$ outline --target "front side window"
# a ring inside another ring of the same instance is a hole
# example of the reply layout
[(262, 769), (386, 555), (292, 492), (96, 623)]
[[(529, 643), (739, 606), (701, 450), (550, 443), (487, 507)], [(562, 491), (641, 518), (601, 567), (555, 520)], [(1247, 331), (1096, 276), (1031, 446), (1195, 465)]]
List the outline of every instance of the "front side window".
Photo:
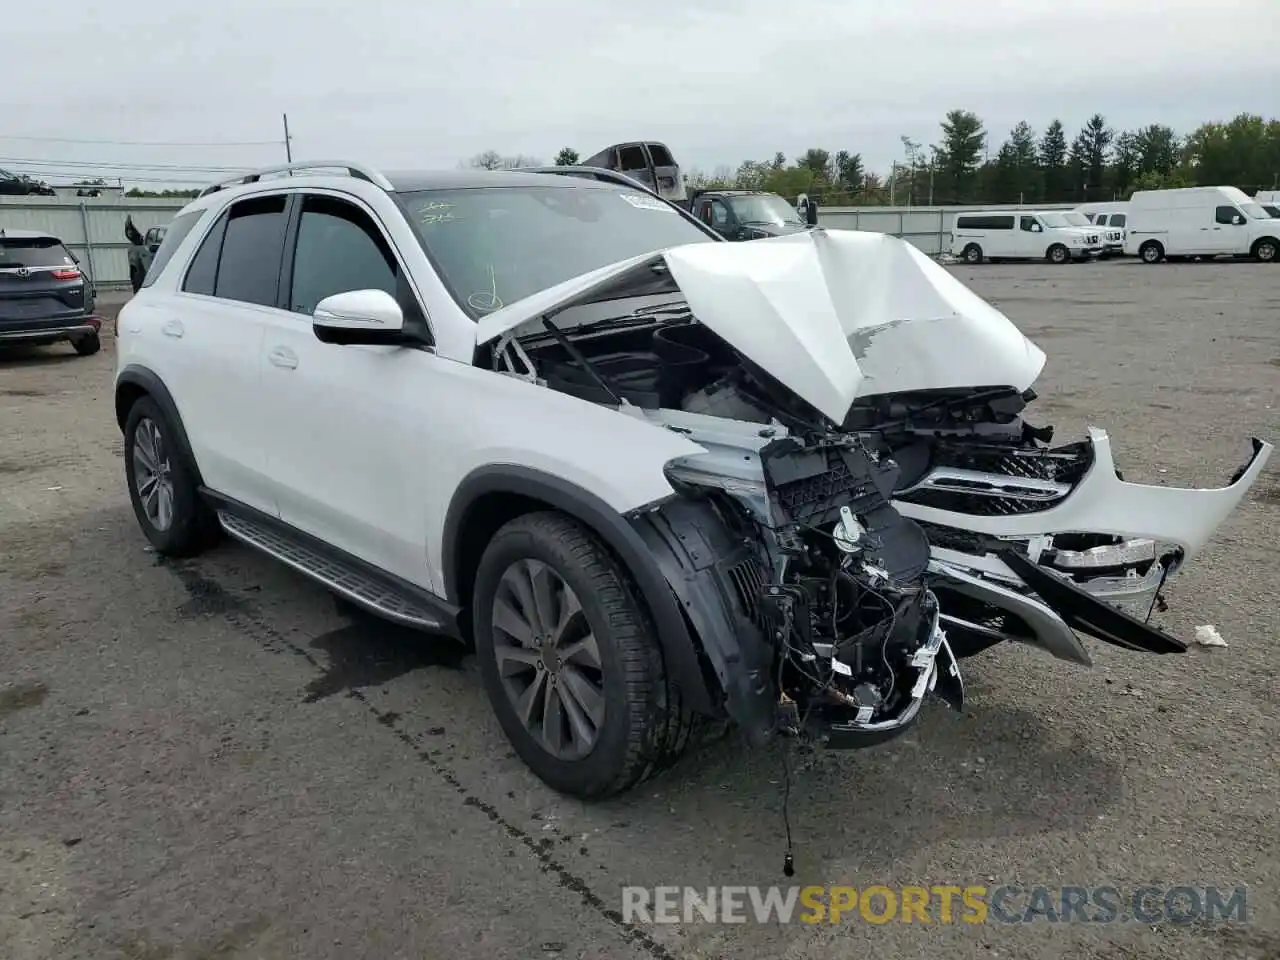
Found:
[(379, 289), (395, 297), (398, 291), (399, 266), (383, 234), (364, 211), (345, 201), (325, 196), (312, 195), (305, 198), (299, 223), (292, 273), (292, 291), (288, 307), (293, 311), (310, 315), (322, 299), (335, 294), (357, 290)]
[(204, 208), (179, 214), (169, 225), (159, 246), (153, 255), (152, 262), (147, 268), (141, 287), (145, 288), (151, 286), (159, 276), (177, 249), (204, 214)]
[(276, 305), (285, 226), (286, 196), (281, 194), (238, 201), (230, 207), (218, 267), (214, 295), (219, 298), (269, 306)]
[(1236, 207), (1228, 205), (1217, 206), (1215, 213), (1215, 221), (1217, 224), (1232, 225), (1236, 223), (1237, 219), (1243, 219), (1239, 211)]
[(729, 209), (724, 201), (716, 199), (711, 201), (712, 225), (719, 229), (728, 226), (731, 220)]
[(1022, 216), (1020, 219), (1020, 230), (1028, 232), (1041, 232), (1041, 227), (1035, 217), (1029, 216)]
[(573, 178), (549, 178), (546, 185), (428, 190), (396, 195), (435, 268), (463, 310), (473, 319), (561, 282), (621, 260), (688, 243), (717, 242), (669, 204), (656, 197), (612, 185)]

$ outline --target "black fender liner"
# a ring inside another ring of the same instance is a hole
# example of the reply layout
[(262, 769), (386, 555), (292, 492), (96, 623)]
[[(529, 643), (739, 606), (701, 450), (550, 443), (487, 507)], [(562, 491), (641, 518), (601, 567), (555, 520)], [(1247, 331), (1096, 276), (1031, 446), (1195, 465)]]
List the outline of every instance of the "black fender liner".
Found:
[(759, 605), (768, 575), (742, 534), (734, 532), (709, 500), (676, 497), (631, 520), (700, 637), (702, 649), (715, 672), (725, 696), (725, 709), (751, 742), (758, 745), (768, 739), (774, 727), (776, 706), (771, 672), (776, 652), (763, 631)]
[(173, 440), (186, 463), (193, 473), (198, 486), (203, 485), (203, 480), (187, 436), (183, 422), (171, 393), (158, 375), (147, 367), (131, 363), (122, 369), (116, 378), (114, 393), (117, 424), (123, 432), (130, 405), (124, 405), (121, 400), (135, 389), (149, 396), (161, 409), (170, 422), (174, 435)]
[(442, 533), (442, 554), (447, 601), (457, 604), (465, 594), (461, 581), (462, 541), (477, 503), (488, 494), (509, 494), (542, 502), (588, 526), (619, 557), (633, 579), (654, 620), (667, 669), (689, 710), (711, 716), (719, 712), (717, 701), (702, 670), (695, 640), (690, 634), (672, 588), (632, 522), (594, 494), (556, 476), (521, 465), (497, 464), (476, 468), (458, 485), (448, 509)]

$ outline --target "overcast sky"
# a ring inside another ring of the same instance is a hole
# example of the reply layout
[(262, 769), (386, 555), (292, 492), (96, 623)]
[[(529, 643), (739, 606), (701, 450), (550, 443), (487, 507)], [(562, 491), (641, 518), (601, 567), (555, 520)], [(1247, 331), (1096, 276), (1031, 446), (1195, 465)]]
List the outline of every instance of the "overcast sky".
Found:
[[(1024, 117), (1039, 131), (1056, 115), (1073, 132), (1095, 110), (1119, 128), (1161, 121), (1181, 131), (1244, 111), (1273, 115), (1280, 100), (1280, 0), (789, 0), (682, 0), (663, 2), (516, 0), (128, 0), (118, 3), (58, 0), (55, 14), (38, 4), (9, 2), (0, 42), (7, 81), (0, 86), (0, 166), (39, 175), (88, 169), (114, 176), (133, 163), (162, 165), (140, 176), (214, 176), (213, 167), (259, 165), (284, 160), (280, 114), (288, 111), (295, 158), (359, 158), (387, 168), (449, 167), (486, 148), (550, 159), (565, 144), (587, 155), (619, 139), (663, 139), (683, 166), (706, 171), (783, 151), (792, 159), (810, 145), (861, 152), (869, 170), (885, 170), (902, 155), (901, 136), (932, 143), (946, 109), (974, 109), (987, 123), (993, 153), (1011, 126)], [(139, 142), (251, 142), (243, 146), (151, 146)]]

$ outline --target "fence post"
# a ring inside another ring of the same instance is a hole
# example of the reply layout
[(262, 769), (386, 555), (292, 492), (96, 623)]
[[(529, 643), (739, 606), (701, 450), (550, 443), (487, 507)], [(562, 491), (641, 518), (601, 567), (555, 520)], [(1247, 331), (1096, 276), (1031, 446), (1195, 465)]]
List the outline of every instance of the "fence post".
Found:
[(81, 198), (79, 204), (82, 227), (82, 233), (84, 237), (86, 256), (88, 262), (90, 278), (92, 288), (96, 294), (97, 289), (96, 268), (94, 263), (93, 250), (89, 227), (89, 221), (85, 199)]

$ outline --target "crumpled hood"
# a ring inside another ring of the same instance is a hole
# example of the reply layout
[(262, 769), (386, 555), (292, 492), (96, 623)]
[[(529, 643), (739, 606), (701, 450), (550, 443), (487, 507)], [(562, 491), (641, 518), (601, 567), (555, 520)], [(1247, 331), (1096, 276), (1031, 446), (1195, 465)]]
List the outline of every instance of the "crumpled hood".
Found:
[(569, 280), (484, 316), (477, 324), (477, 342), (483, 344), (549, 312), (573, 305), (632, 271), (649, 272), (663, 260), (696, 319), (833, 421), (842, 422), (857, 397), (914, 390), (991, 386), (1030, 387), (1042, 370), (1046, 357), (1011, 322), (911, 244), (883, 233), (819, 229), (744, 243), (695, 243), (632, 258)]

